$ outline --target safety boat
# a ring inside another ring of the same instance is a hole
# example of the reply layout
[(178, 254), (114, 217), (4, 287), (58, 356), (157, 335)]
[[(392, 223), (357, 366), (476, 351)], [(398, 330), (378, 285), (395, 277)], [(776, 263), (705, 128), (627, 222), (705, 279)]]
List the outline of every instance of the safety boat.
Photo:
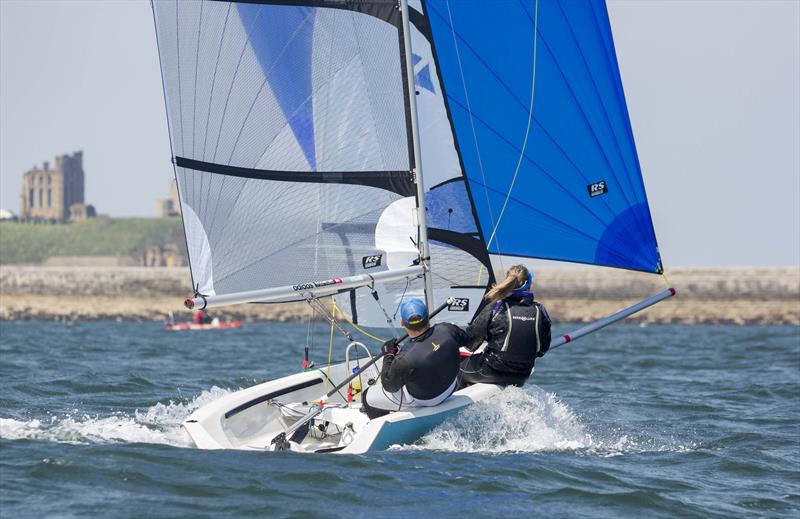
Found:
[[(183, 425), (201, 448), (272, 449), (314, 452), (362, 452), (413, 441), (446, 417), (499, 391), (498, 387), (478, 385), (463, 389), (437, 407), (411, 409), (368, 421), (354, 395), (378, 375), (381, 359), (352, 344), (352, 334), (367, 327), (383, 327), (382, 336), (398, 335), (397, 308), (406, 297), (422, 297), (440, 321), (467, 324), (479, 309), (496, 271), (504, 271), (512, 257), (545, 259), (662, 274), (663, 270), (630, 123), (605, 3), (597, 0), (520, 0), (515, 2), (430, 0), (249, 0), (205, 1), (156, 0), (152, 1), (173, 161), (178, 188), (194, 293), (185, 303), (190, 310), (249, 303), (306, 302), (361, 353), (355, 374), (347, 361), (309, 370), (308, 347), (303, 372), (235, 392), (196, 411)], [(553, 349), (675, 294), (672, 288), (556, 340)]]
[(241, 327), (242, 325), (241, 321), (223, 322), (215, 319), (208, 323), (179, 322), (177, 323), (166, 323), (163, 328), (168, 331), (195, 331), (218, 330), (237, 328)]
[(242, 326), (241, 321), (225, 322), (216, 317), (211, 318), (199, 311), (192, 322), (176, 322), (173, 312), (169, 311), (167, 320), (164, 325), (164, 330), (169, 331), (196, 331), (217, 330), (237, 328)]

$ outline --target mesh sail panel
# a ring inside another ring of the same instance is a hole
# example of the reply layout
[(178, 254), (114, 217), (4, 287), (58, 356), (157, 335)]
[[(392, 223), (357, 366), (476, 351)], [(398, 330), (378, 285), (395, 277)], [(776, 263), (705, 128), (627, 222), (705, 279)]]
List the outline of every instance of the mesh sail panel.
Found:
[(622, 87), (605, 2), (591, 0), (473, 1), (425, 0), (425, 6), (465, 170), (490, 253), (571, 261), (653, 272), (661, 271), (661, 263)]
[(193, 2), (164, 0), (153, 3), (171, 138), (194, 283), (201, 293), (217, 295), (357, 274), (364, 270), (363, 257), (378, 255), (374, 238), (376, 223), (386, 207), (411, 193), (407, 105), (405, 101), (399, 18), (394, 2), (380, 0), (352, 3), (315, 1), (312, 6), (238, 2)]
[[(436, 317), (438, 321), (466, 325), (480, 308), (489, 280), (489, 269), (480, 268), (481, 263), (472, 255), (458, 247), (431, 239), (430, 245), (434, 299), (433, 303), (436, 308), (452, 297), (456, 301)], [(375, 301), (370, 287), (364, 287), (336, 296), (337, 305), (342, 312), (358, 324), (376, 327), (388, 327), (384, 309), (392, 321), (392, 327), (400, 328), (399, 306), (404, 299), (416, 297), (424, 300), (424, 287), (421, 278), (408, 281), (396, 281), (373, 286), (378, 295), (379, 305)], [(417, 252), (409, 247), (409, 254)]]
[[(401, 197), (387, 190), (365, 186), (352, 185), (286, 182), (230, 177), (178, 168), (178, 177), (183, 186), (184, 217), (195, 281), (207, 280), (208, 284), (198, 287), (202, 293), (225, 294), (251, 290), (255, 287), (284, 286), (363, 273), (363, 257), (383, 254), (375, 245), (375, 226), (385, 207)], [(385, 266), (379, 266), (369, 272), (385, 270)]]
[[(452, 297), (457, 302), (438, 315), (439, 320), (465, 325), (479, 309), (492, 272), (462, 167), (446, 103), (435, 53), (426, 19), (419, 2), (411, 2), (411, 23), (412, 62), (414, 69), (427, 219), (431, 258), (430, 263), (435, 307)], [(407, 266), (418, 257), (415, 241), (416, 229), (413, 216), (414, 200), (409, 198), (397, 202), (385, 212), (386, 219), (394, 224), (390, 227), (379, 223), (376, 241), (391, 265)], [(369, 288), (362, 288), (337, 297), (337, 305), (359, 323), (371, 326), (387, 326), (386, 317), (376, 305)], [(423, 280), (396, 282), (376, 287), (381, 304), (392, 319), (395, 327), (399, 327), (398, 308), (403, 299), (410, 297), (423, 298)]]
[(154, 2), (161, 62), (169, 114), (173, 153), (178, 156), (219, 164), (283, 171), (372, 171), (409, 169), (404, 96), (397, 27), (372, 15), (343, 9), (249, 3), (163, 1)]

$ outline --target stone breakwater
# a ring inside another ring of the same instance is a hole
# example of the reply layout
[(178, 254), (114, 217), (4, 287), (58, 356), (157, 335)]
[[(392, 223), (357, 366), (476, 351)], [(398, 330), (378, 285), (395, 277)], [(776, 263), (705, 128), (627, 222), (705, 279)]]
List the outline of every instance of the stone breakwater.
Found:
[[(109, 267), (100, 268), (0, 266), (0, 320), (59, 320), (118, 319), (140, 321), (163, 321), (171, 310), (177, 320), (188, 320), (191, 314), (182, 307), (183, 298), (189, 294), (190, 277), (186, 268), (155, 268)], [(678, 296), (633, 316), (630, 320), (643, 323), (665, 323), (800, 324), (800, 268), (678, 268), (667, 271), (670, 283), (678, 290)], [(553, 318), (559, 322), (589, 322), (665, 289), (665, 281), (659, 276), (604, 269), (540, 267), (536, 269), (535, 285), (538, 299), (546, 303)], [(241, 305), (214, 310), (214, 315), (223, 319), (240, 320), (305, 320), (311, 313), (306, 303)]]

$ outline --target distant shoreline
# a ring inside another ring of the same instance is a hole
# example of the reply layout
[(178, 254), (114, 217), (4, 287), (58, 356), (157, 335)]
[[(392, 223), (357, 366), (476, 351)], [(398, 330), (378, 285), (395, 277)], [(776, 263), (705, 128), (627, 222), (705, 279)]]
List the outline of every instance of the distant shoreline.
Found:
[[(171, 310), (177, 320), (190, 320), (191, 314), (182, 307), (183, 298), (188, 295), (189, 275), (186, 268), (84, 267), (41, 267), (0, 265), (0, 321), (37, 320), (47, 321), (116, 320), (150, 322), (164, 321)], [(667, 271), (668, 278), (678, 292), (677, 296), (631, 317), (628, 322), (655, 324), (777, 324), (800, 325), (800, 269), (790, 268), (681, 268)], [(665, 289), (667, 283), (658, 276), (607, 270), (541, 267), (536, 270), (535, 285), (538, 299), (545, 303), (556, 322), (589, 322)], [(303, 321), (311, 315), (306, 303), (239, 305), (214, 310), (213, 314), (224, 320), (265, 321)]]

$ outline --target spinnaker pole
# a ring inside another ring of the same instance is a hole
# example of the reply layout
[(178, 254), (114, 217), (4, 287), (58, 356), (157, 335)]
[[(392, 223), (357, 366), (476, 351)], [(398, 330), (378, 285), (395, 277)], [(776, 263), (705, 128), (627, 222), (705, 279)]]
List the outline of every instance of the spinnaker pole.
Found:
[(402, 18), (407, 87), (409, 99), (414, 160), (413, 174), (417, 189), (417, 209), (418, 243), (420, 262), (424, 269), (424, 280), (425, 300), (427, 308), (432, 308), (433, 302), (433, 293), (430, 266), (430, 248), (428, 243), (423, 175), (416, 98), (416, 89), (412, 55), (408, 0), (401, 0)]
[(572, 332), (561, 336), (551, 342), (550, 350), (554, 349), (623, 319), (633, 314), (675, 295), (676, 291), (673, 287), (628, 307), (604, 318), (598, 320), (580, 328)]

